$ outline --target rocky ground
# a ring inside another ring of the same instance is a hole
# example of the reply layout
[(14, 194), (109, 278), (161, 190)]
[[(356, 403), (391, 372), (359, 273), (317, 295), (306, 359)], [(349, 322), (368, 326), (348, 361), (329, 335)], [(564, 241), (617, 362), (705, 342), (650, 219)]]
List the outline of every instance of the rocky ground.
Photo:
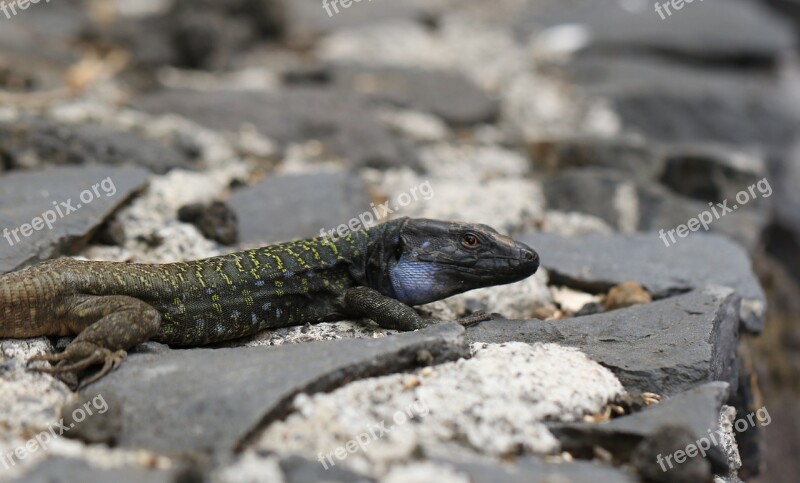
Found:
[[(380, 0), (325, 7), (320, 0), (86, 0), (60, 0), (0, 15), (0, 229), (20, 227), (51, 209), (50, 225), (0, 240), (0, 274), (57, 256), (156, 263), (207, 257), (254, 246), (321, 234), (355, 218), (428, 217), (486, 223), (535, 247), (543, 264), (537, 275), (517, 284), (480, 290), (418, 308), (424, 314), (448, 320), (482, 309), (494, 313), (492, 320), (467, 329), (452, 323), (402, 335), (359, 320), (283, 329), (210, 348), (176, 350), (151, 342), (136, 349), (118, 371), (78, 394), (58, 379), (24, 370), (29, 356), (63, 349), (69, 338), (0, 341), (0, 481), (515, 482), (790, 482), (800, 470), (800, 382), (800, 257), (800, 71), (796, 51), (797, 7), (790, 1), (727, 0), (689, 3), (662, 19), (645, 0)], [(732, 211), (672, 243), (658, 231), (675, 229), (728, 200)], [(703, 454), (663, 472), (659, 457), (704, 446)]]

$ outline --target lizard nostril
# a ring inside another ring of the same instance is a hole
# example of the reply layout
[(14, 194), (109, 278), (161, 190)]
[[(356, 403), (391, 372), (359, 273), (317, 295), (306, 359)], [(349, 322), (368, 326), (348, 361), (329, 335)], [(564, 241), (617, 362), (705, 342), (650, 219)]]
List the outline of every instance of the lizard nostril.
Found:
[(534, 258), (533, 253), (526, 251), (524, 255), (524, 258), (527, 260), (533, 260)]

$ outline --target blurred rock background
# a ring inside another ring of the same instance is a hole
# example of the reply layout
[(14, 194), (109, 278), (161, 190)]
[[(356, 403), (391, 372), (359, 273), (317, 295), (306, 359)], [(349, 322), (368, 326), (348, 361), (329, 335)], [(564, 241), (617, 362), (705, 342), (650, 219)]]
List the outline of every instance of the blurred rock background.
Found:
[[(797, 30), (800, 26), (800, 1), (710, 0), (690, 2), (662, 18), (651, 0), (365, 0), (349, 6), (320, 0), (61, 0), (0, 17), (0, 222), (15, 227), (39, 213), (34, 201), (65, 199), (109, 175), (117, 181), (118, 197), (64, 220), (57, 229), (26, 243), (0, 249), (0, 273), (60, 254), (112, 260), (158, 262), (215, 255), (235, 248), (313, 236), (429, 181), (436, 197), (398, 209), (394, 216), (424, 216), (481, 222), (532, 241), (550, 274), (549, 288), (541, 278), (507, 300), (503, 291), (432, 306), (431, 312), (448, 315), (487, 306), (510, 318), (556, 320), (601, 311), (601, 295), (633, 273), (657, 299), (713, 284), (730, 286), (743, 298), (741, 336), (733, 338), (739, 410), (766, 406), (775, 424), (738, 442), (743, 463), (738, 476), (749, 482), (794, 482), (800, 472), (800, 212), (800, 69)], [(747, 252), (765, 293), (750, 278), (745, 256), (727, 241), (680, 239), (675, 247), (664, 247), (656, 232), (671, 229), (764, 179), (772, 190), (713, 223), (710, 231), (734, 240)], [(641, 233), (633, 242), (564, 244), (562, 237)], [(299, 333), (263, 336), (255, 344), (277, 345)], [(282, 428), (272, 427), (255, 445), (265, 451)], [(615, 275), (581, 273), (581, 267), (594, 263)], [(728, 300), (729, 293), (707, 292), (709, 299)], [(554, 284), (586, 293), (552, 292)], [(507, 334), (481, 334), (499, 341)]]

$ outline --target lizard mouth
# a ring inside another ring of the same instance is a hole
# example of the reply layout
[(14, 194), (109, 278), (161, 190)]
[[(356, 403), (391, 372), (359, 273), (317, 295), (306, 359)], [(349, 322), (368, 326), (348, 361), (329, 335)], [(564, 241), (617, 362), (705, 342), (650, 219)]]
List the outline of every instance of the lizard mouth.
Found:
[(517, 273), (522, 274), (526, 277), (535, 273), (539, 267), (540, 259), (537, 252), (523, 244), (518, 243), (515, 248), (516, 254), (507, 256), (501, 255), (477, 255), (464, 258), (425, 256), (418, 256), (418, 262), (429, 263), (456, 270), (463, 274), (473, 273), (478, 274), (484, 274), (501, 275), (505, 273)]

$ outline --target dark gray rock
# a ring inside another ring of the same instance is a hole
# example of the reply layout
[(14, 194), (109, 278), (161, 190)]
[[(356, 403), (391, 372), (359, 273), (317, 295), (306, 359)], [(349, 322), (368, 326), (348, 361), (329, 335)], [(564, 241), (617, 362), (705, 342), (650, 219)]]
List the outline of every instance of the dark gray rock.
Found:
[(349, 381), (412, 369), (419, 366), (420, 354), (429, 354), (436, 364), (469, 356), (469, 351), (463, 336), (465, 330), (457, 324), (441, 324), (425, 330), (378, 339), (316, 342), (268, 348), (235, 348), (176, 350), (157, 353), (131, 354), (121, 368), (92, 386), (87, 394), (111, 395), (122, 402), (122, 429), (116, 440), (121, 448), (143, 448), (170, 455), (216, 456), (217, 462), (229, 459), (233, 451), (261, 426), (284, 417), (290, 412), (293, 399), (300, 392), (311, 394), (335, 389)]
[(450, 124), (458, 126), (492, 122), (497, 118), (499, 111), (499, 103), (467, 78), (459, 73), (388, 66), (382, 67), (374, 67), (354, 65), (339, 65), (332, 68), (332, 79), (337, 87), (354, 91), (370, 99), (434, 114)]
[(200, 204), (193, 204), (182, 207), (178, 213), (179, 220), (185, 222), (190, 223), (197, 227), (204, 236), (224, 245), (232, 245), (236, 243), (238, 239), (238, 219), (235, 212), (223, 202), (215, 202), (207, 206)]
[(759, 148), (767, 152), (780, 152), (793, 140), (798, 130), (798, 117), (776, 84), (771, 84), (763, 78), (736, 71), (705, 69), (690, 65), (647, 58), (603, 57), (593, 56), (579, 59), (567, 68), (569, 78), (589, 93), (607, 99), (626, 131), (640, 134), (650, 139), (669, 143), (676, 142), (720, 143), (749, 148)]
[(116, 436), (122, 431), (122, 403), (111, 394), (106, 395), (87, 391), (82, 397), (70, 399), (61, 410), (63, 417), (63, 424), (70, 428), (70, 437), (92, 444), (106, 444), (113, 447), (116, 442)]
[(99, 126), (58, 124), (50, 121), (33, 120), (21, 122), (0, 123), (0, 157), (8, 169), (24, 169), (37, 168), (47, 165), (73, 165), (94, 164), (115, 166), (124, 165), (143, 167), (160, 174), (176, 168), (188, 169), (192, 167), (191, 161), (186, 154), (142, 137), (135, 134), (113, 130)]
[[(726, 204), (726, 199), (702, 201), (679, 195), (656, 183), (639, 183), (636, 189), (639, 214), (639, 231), (649, 231), (672, 230), (688, 223), (693, 219), (703, 216), (710, 221), (707, 226), (709, 232), (724, 234), (740, 244), (749, 251), (755, 250), (758, 246), (762, 233), (769, 221), (768, 213), (769, 201), (757, 197), (745, 205), (739, 205), (734, 199), (727, 199), (727, 206), (734, 209), (731, 213), (719, 208), (718, 204)], [(705, 231), (701, 224), (696, 224), (698, 231)], [(718, 181), (717, 186), (728, 185), (723, 181)]]
[[(722, 441), (715, 432), (713, 440), (708, 436), (719, 429), (719, 419), (721, 407), (729, 397), (729, 384), (722, 382), (711, 382), (676, 395), (640, 412), (614, 419), (604, 424), (566, 423), (555, 423), (548, 426), (562, 444), (564, 450), (579, 453), (590, 451), (597, 445), (612, 453), (616, 460), (632, 462), (642, 474), (654, 481), (706, 481), (711, 475), (711, 468), (727, 473), (727, 462), (721, 449)], [(682, 464), (671, 461), (658, 462), (657, 455), (669, 456), (677, 450), (685, 450), (688, 444), (694, 444), (702, 438), (708, 438), (708, 444), (705, 448), (712, 463), (702, 457), (692, 458)], [(698, 479), (675, 479), (685, 475), (681, 473), (706, 477)], [(662, 476), (673, 479), (658, 479)], [(660, 463), (667, 470), (663, 472)]]
[[(543, 17), (537, 9), (529, 9), (527, 17), (520, 24), (519, 30), (526, 34), (547, 26), (571, 23), (584, 24), (592, 38), (583, 51), (609, 53), (633, 53), (683, 58), (694, 61), (738, 65), (775, 66), (792, 48), (796, 39), (789, 26), (756, 2), (741, 0), (722, 2), (704, 1), (682, 2), (682, 9), (675, 10), (670, 3), (669, 12), (662, 8), (663, 16), (656, 12), (653, 3), (641, 2), (642, 9), (628, 7), (613, 0), (600, 0), (575, 6), (574, 2), (563, 2), (563, 8)], [(661, 5), (669, 2), (656, 2)]]
[(732, 287), (743, 299), (741, 314), (742, 329), (758, 334), (764, 328), (765, 295), (752, 269), (748, 255), (741, 247), (721, 236), (696, 233), (667, 248), (656, 232), (630, 235), (587, 235), (582, 237), (568, 238), (556, 235), (536, 233), (521, 236), (520, 240), (532, 246), (540, 253), (543, 267), (549, 271), (552, 282), (599, 293), (626, 281), (637, 281), (658, 299), (674, 294), (711, 285)]
[(13, 480), (17, 483), (72, 483), (76, 482), (91, 483), (139, 483), (143, 481), (155, 483), (172, 483), (194, 481), (201, 481), (201, 477), (196, 471), (189, 469), (158, 470), (141, 467), (132, 467), (112, 469), (107, 469), (92, 467), (85, 461), (74, 459), (47, 459), (21, 478)]
[(156, 114), (174, 113), (188, 118), (207, 127), (221, 131), (236, 132), (245, 124), (250, 123), (263, 135), (282, 144), (320, 140), (328, 154), (339, 156), (357, 166), (389, 167), (410, 165), (414, 167), (418, 164), (414, 154), (402, 143), (391, 135), (381, 122), (371, 114), (364, 102), (349, 93), (316, 88), (292, 88), (274, 92), (205, 92), (182, 90), (158, 92), (138, 98), (134, 103), (134, 107)]
[(800, 281), (800, 257), (795, 256), (800, 250), (800, 192), (797, 188), (800, 184), (800, 143), (795, 143), (785, 158), (772, 164), (769, 178), (775, 190), (775, 195), (773, 200), (774, 216), (772, 223), (764, 237), (767, 251), (788, 268), (795, 280)]
[(0, 10), (0, 20), (2, 24), (0, 31), (0, 50), (3, 54), (0, 60), (0, 88), (11, 93), (26, 93), (49, 92), (64, 87), (64, 79), (68, 68), (80, 59), (79, 53), (73, 47), (77, 34), (89, 21), (84, 8), (79, 5), (77, 1), (71, 1), (31, 4), (24, 12), (17, 8), (17, 15), (13, 15), (9, 7), (12, 2), (5, 2), (10, 19)]
[(270, 177), (255, 186), (235, 191), (228, 202), (239, 219), (239, 240), (244, 243), (268, 243), (320, 236), (320, 230), (332, 230), (365, 212), (371, 211), (370, 203), (366, 185), (359, 177), (348, 173), (325, 173), (309, 175), (287, 175)]
[(796, 32), (800, 27), (800, 4), (794, 0), (765, 0), (765, 4), (769, 5), (773, 10), (781, 14), (785, 20), (793, 24)]
[(599, 483), (633, 483), (640, 481), (632, 475), (615, 468), (597, 463), (585, 461), (578, 461), (559, 463), (548, 463), (535, 456), (526, 456), (517, 459), (512, 466), (497, 466), (480, 463), (447, 462), (460, 472), (468, 475), (471, 483), (519, 483), (542, 482)]
[(639, 138), (631, 137), (602, 138), (588, 137), (574, 137), (572, 138), (544, 139), (530, 144), (528, 150), (535, 167), (540, 171), (549, 174), (554, 174), (575, 168), (607, 168), (625, 173), (637, 180), (654, 180), (663, 172), (664, 158), (664, 149), (656, 144)]
[[(12, 17), (13, 21), (5, 22), (3, 30), (12, 28), (7, 24), (14, 24), (20, 26), (37, 36), (47, 38), (51, 40), (58, 39), (64, 41), (77, 40), (82, 32), (90, 22), (89, 14), (80, 0), (67, 0), (60, 2), (41, 2), (37, 5), (31, 2), (26, 10), (17, 9), (17, 14)], [(53, 45), (40, 45), (37, 47), (44, 50), (53, 48)], [(0, 19), (6, 19), (4, 15)], [(47, 44), (47, 42), (41, 42), (41, 44)]]
[[(0, 44), (5, 56), (19, 54), (28, 56), (28, 60), (37, 63), (45, 59), (60, 61), (78, 58), (76, 53), (71, 53), (68, 46), (77, 39), (80, 33), (89, 23), (89, 17), (85, 8), (76, 0), (69, 0), (60, 2), (41, 2), (37, 5), (32, 3), (24, 12), (17, 7), (17, 15), (12, 15), (10, 19), (0, 11), (0, 18), (3, 22), (3, 27), (0, 31)], [(7, 2), (7, 11), (11, 14), (12, 12)]]
[[(758, 156), (730, 151), (719, 146), (698, 144), (694, 145), (670, 147), (666, 153), (663, 173), (660, 178), (661, 182), (675, 192), (688, 197), (707, 202), (714, 200), (719, 201), (727, 199), (733, 201), (739, 192), (759, 183), (767, 174), (765, 162)], [(759, 196), (757, 188), (754, 193)]]
[(173, 15), (178, 16), (201, 9), (207, 13), (211, 11), (222, 15), (247, 21), (252, 27), (256, 34), (264, 38), (276, 38), (281, 36), (285, 30), (286, 14), (286, 4), (291, 3), (284, 0), (176, 0)]
[(121, 45), (131, 53), (136, 67), (150, 69), (166, 65), (211, 70), (232, 67), (237, 55), (270, 40), (282, 37), (285, 27), (285, 0), (243, 0), (191, 1), (177, 0), (166, 14), (137, 18), (119, 18), (111, 24), (97, 24), (85, 30), (85, 37), (99, 43)]
[(720, 381), (735, 384), (738, 370), (737, 347), (740, 298), (729, 288), (711, 287), (651, 303), (605, 313), (555, 321), (528, 320), (524, 321), (493, 320), (468, 329), (467, 337), (470, 342), (503, 343), (513, 341), (530, 343), (549, 342), (578, 348), (591, 358), (612, 370), (630, 392), (651, 392), (668, 395), (675, 394), (705, 382)]
[(644, 438), (635, 449), (631, 457), (631, 463), (638, 471), (643, 480), (649, 483), (683, 483), (706, 482), (711, 481), (712, 475), (711, 465), (706, 458), (697, 456), (684, 460), (679, 464), (673, 458), (678, 451), (685, 452), (690, 445), (696, 445), (692, 431), (686, 426), (671, 423), (660, 428), (653, 434)]
[(338, 14), (333, 5), (327, 11), (323, 6), (323, 2), (316, 0), (288, 0), (286, 4), (287, 14), (287, 35), (290, 41), (295, 44), (310, 44), (323, 35), (340, 30), (372, 25), (385, 21), (407, 20), (430, 23), (435, 19), (436, 11), (424, 2), (385, 2), (362, 0), (354, 0), (349, 8), (343, 8), (340, 2), (329, 1), (328, 4), (337, 4)]
[[(133, 168), (89, 167), (63, 167), (40, 171), (12, 173), (0, 177), (0, 244), (0, 274), (60, 255), (74, 253), (91, 238), (92, 233), (122, 204), (145, 186), (149, 173), (143, 169)], [(51, 224), (52, 230), (43, 222), (42, 216), (56, 219)], [(91, 198), (84, 192), (88, 189), (92, 199), (87, 203), (81, 200), (82, 193), (86, 201)], [(62, 203), (68, 204), (77, 211), (64, 207)], [(99, 196), (91, 189), (97, 185)], [(19, 239), (12, 233), (16, 228)], [(57, 212), (48, 210), (61, 210), (62, 217)], [(23, 236), (29, 231), (29, 237)]]
[(375, 481), (374, 479), (354, 472), (340, 466), (326, 468), (316, 461), (311, 461), (298, 456), (291, 456), (280, 460), (279, 465), (283, 474), (285, 483), (306, 483), (315, 482), (338, 483), (371, 483)]
[[(625, 222), (619, 208), (620, 203), (616, 200), (625, 195), (626, 186), (630, 197), (624, 204), (629, 206), (636, 203), (635, 192), (636, 183), (625, 174), (612, 169), (602, 169), (588, 168), (586, 169), (573, 169), (548, 177), (542, 184), (547, 203), (548, 209), (570, 212), (578, 212), (595, 216), (605, 221), (618, 229), (622, 229)], [(638, 225), (638, 219), (632, 219), (627, 222), (637, 224), (627, 229), (635, 229)]]
[[(768, 223), (767, 210), (769, 203), (760, 198), (740, 207), (733, 212), (716, 218), (707, 203), (712, 202), (716, 208), (717, 199), (704, 202), (676, 194), (658, 183), (646, 180), (639, 180), (619, 170), (596, 168), (569, 169), (548, 178), (542, 183), (549, 208), (562, 211), (572, 211), (589, 214), (598, 217), (623, 232), (674, 229), (707, 211), (712, 221), (708, 225), (710, 230), (726, 234), (749, 249), (754, 249), (757, 245), (763, 230)], [(715, 184), (729, 186), (723, 180)], [(737, 206), (734, 198), (728, 206)]]

